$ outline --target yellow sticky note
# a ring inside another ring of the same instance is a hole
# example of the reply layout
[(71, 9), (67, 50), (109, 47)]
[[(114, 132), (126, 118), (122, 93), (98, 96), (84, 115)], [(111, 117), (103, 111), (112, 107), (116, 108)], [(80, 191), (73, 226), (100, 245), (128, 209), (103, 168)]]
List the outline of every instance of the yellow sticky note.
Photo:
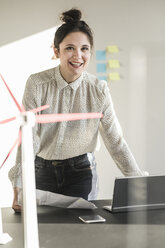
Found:
[(118, 53), (119, 51), (118, 46), (114, 45), (113, 46), (111, 45), (107, 47), (107, 52), (112, 53)]
[(109, 68), (119, 68), (120, 66), (119, 60), (109, 60), (108, 63)]
[(115, 80), (120, 80), (120, 76), (119, 73), (115, 72), (111, 72), (113, 73), (109, 73), (108, 77), (110, 81)]

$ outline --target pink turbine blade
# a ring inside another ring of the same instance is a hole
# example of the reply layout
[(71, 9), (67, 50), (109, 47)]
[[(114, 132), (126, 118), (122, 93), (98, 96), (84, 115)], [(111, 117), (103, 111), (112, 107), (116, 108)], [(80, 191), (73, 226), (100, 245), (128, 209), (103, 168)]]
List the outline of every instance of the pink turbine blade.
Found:
[(25, 112), (26, 111), (23, 104), (21, 106), (22, 111), (20, 112)]
[[(49, 105), (44, 105), (42, 106), (41, 106), (37, 108), (30, 110), (28, 111), (35, 113), (37, 113), (38, 112), (46, 109), (49, 108)], [(0, 121), (0, 124), (4, 124), (14, 120), (17, 118), (15, 117), (11, 117), (11, 118)], [(25, 110), (22, 104), (22, 112), (25, 112)]]
[(87, 119), (102, 118), (103, 116), (103, 114), (101, 113), (74, 113), (70, 114), (50, 114), (36, 115), (36, 122), (41, 123), (49, 123), (54, 122), (71, 121), (76, 120)]
[[(34, 109), (28, 110), (29, 111), (35, 113), (39, 112), (46, 109), (50, 107), (49, 105), (45, 105), (38, 107)], [(22, 107), (22, 112), (26, 112), (25, 108), (24, 107), (22, 103), (21, 109)]]
[(15, 117), (11, 117), (11, 118), (0, 121), (0, 124), (4, 124), (14, 120), (17, 118)]
[(17, 138), (10, 150), (7, 155), (0, 167), (0, 170), (2, 168), (6, 161), (9, 157), (12, 152), (17, 144), (18, 144), (18, 147), (21, 143), (21, 130), (19, 130), (19, 133)]
[(19, 110), (20, 111), (22, 112), (22, 108), (21, 107), (14, 96), (7, 84), (4, 79), (2, 75), (0, 73), (0, 76), (6, 87), (8, 91), (15, 103)]
[(35, 113), (39, 112), (46, 109), (50, 107), (49, 105), (45, 105), (41, 106), (37, 108), (30, 110), (28, 111)]

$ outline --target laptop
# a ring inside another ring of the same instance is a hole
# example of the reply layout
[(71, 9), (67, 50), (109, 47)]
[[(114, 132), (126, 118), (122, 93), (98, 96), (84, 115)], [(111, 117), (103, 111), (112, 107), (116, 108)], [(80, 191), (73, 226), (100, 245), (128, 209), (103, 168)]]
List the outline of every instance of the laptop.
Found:
[(148, 176), (132, 177), (116, 178), (114, 184), (113, 198), (110, 206), (104, 206), (103, 208), (112, 212), (124, 212), (141, 210), (154, 209), (160, 209), (165, 208), (165, 175), (159, 175), (155, 176)]

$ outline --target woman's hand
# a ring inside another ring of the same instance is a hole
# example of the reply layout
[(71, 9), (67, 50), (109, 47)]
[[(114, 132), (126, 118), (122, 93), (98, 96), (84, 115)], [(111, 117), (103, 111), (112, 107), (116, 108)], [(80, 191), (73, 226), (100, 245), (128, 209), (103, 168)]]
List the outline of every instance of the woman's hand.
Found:
[(16, 186), (14, 189), (13, 187), (14, 193), (14, 198), (12, 206), (13, 210), (17, 213), (21, 212), (21, 207), (18, 203), (18, 192), (19, 190)]

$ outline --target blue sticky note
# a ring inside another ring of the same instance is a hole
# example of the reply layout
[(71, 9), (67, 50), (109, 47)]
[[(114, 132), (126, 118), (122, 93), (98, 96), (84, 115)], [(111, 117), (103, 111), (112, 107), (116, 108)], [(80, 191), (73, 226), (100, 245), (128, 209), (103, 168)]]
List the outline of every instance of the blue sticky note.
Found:
[(105, 75), (101, 76), (98, 76), (99, 81), (100, 80), (104, 80), (107, 81), (107, 76), (103, 76)]
[(107, 65), (104, 63), (99, 63), (96, 65), (96, 69), (97, 73), (105, 73), (107, 68)]
[(106, 50), (97, 50), (96, 53), (96, 60), (106, 60)]

